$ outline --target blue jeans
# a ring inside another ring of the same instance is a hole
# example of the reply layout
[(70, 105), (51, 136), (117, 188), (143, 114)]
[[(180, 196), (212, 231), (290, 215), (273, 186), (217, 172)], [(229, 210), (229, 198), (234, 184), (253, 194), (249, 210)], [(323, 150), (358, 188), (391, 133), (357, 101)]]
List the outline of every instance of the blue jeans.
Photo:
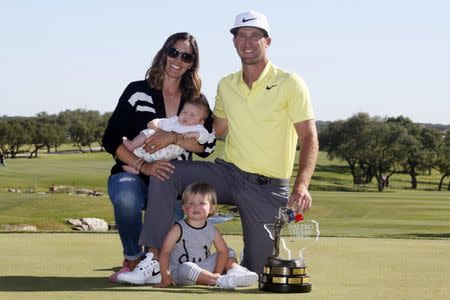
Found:
[[(125, 259), (130, 260), (137, 260), (142, 254), (142, 248), (138, 243), (142, 227), (142, 211), (146, 208), (148, 193), (148, 186), (138, 175), (122, 172), (110, 176), (108, 180), (108, 189), (109, 197), (113, 205), (115, 220), (122, 245)], [(181, 208), (181, 201), (177, 201), (174, 213), (174, 222), (185, 217)]]

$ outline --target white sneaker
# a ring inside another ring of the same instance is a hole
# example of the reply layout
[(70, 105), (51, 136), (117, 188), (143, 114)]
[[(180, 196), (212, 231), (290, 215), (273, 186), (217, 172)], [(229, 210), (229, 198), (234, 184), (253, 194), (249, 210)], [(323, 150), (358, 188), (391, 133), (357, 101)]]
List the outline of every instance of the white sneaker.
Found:
[(159, 262), (153, 259), (153, 253), (147, 253), (146, 258), (137, 265), (134, 270), (130, 272), (120, 273), (117, 277), (117, 282), (124, 283), (134, 284), (138, 285), (149, 284), (153, 284), (160, 283), (161, 281)]
[(235, 280), (236, 286), (241, 287), (250, 286), (257, 282), (259, 278), (258, 274), (254, 272), (250, 271), (246, 268), (242, 266), (239, 266), (232, 268), (227, 271), (227, 275), (236, 277)]
[(226, 275), (221, 275), (216, 281), (216, 285), (220, 287), (222, 289), (236, 289), (236, 276)]

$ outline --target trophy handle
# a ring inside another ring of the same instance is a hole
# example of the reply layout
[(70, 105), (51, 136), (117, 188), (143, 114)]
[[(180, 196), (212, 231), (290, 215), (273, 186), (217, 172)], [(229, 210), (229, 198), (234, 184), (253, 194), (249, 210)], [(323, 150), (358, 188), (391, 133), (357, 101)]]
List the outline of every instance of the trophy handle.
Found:
[(279, 255), (279, 246), (281, 230), (282, 228), (277, 224), (264, 224), (264, 227), (269, 234), (269, 237), (274, 241), (273, 252), (273, 256), (276, 257)]

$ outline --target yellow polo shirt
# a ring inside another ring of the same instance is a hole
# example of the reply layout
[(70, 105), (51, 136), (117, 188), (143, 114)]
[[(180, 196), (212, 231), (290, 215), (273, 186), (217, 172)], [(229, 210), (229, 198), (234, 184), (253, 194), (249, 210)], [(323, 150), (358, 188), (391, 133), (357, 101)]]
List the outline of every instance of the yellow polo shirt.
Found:
[(223, 159), (234, 164), (244, 171), (255, 173), (270, 177), (281, 178), (290, 178), (292, 173), (298, 137), (293, 124), (314, 118), (313, 110), (310, 101), (308, 88), (302, 79), (295, 73), (289, 73), (268, 62), (258, 80), (254, 82), (251, 89), (244, 83), (242, 76), (242, 70), (222, 78), (218, 86), (214, 111), (214, 115), (228, 120), (228, 133), (226, 137)]

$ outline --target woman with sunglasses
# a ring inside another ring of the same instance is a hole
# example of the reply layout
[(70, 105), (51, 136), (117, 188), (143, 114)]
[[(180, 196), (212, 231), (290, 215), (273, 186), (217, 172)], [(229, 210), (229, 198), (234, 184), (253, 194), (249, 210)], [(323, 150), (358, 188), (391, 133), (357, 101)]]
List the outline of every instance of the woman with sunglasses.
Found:
[[(187, 32), (173, 34), (169, 37), (154, 58), (151, 66), (146, 73), (145, 80), (132, 82), (125, 89), (109, 121), (103, 137), (103, 145), (106, 150), (113, 155), (116, 162), (111, 171), (111, 175), (108, 180), (108, 193), (114, 209), (115, 220), (123, 248), (124, 260), (122, 268), (108, 279), (115, 282), (119, 273), (131, 271), (140, 261), (142, 254), (142, 249), (138, 244), (140, 234), (142, 226), (142, 212), (145, 208), (147, 202), (148, 180), (150, 175), (162, 180), (166, 180), (173, 169), (173, 165), (168, 161), (161, 161), (145, 162), (130, 151), (122, 144), (122, 137), (132, 138), (147, 126), (148, 121), (158, 118), (168, 118), (178, 115), (186, 100), (200, 98), (201, 81), (198, 73), (199, 63), (199, 54), (196, 39)], [(202, 157), (208, 156), (214, 149), (215, 142), (201, 145), (194, 139), (183, 139), (179, 133), (159, 130), (147, 139), (144, 148), (148, 153), (153, 153), (171, 144), (175, 144), (189, 151), (189, 157), (182, 156), (176, 159), (190, 160), (193, 152)], [(140, 171), (138, 175), (125, 172), (122, 167), (129, 164)], [(212, 121), (211, 112), (204, 125), (208, 131), (212, 133)]]

